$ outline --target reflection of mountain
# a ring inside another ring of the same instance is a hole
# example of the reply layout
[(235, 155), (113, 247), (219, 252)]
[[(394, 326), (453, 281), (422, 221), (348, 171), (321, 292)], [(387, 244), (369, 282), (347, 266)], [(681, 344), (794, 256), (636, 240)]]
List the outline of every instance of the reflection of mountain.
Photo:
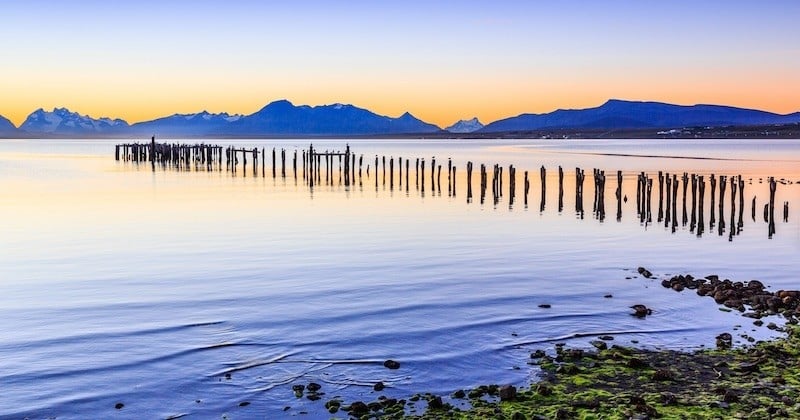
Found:
[(583, 128), (606, 129), (666, 128), (700, 126), (715, 126), (781, 124), (800, 122), (800, 113), (782, 115), (762, 111), (715, 105), (704, 105), (684, 106), (653, 102), (639, 102), (616, 100), (610, 100), (600, 107), (577, 110), (559, 110), (544, 114), (525, 114), (497, 121), (487, 125), (480, 131), (489, 132), (534, 130), (546, 128)]

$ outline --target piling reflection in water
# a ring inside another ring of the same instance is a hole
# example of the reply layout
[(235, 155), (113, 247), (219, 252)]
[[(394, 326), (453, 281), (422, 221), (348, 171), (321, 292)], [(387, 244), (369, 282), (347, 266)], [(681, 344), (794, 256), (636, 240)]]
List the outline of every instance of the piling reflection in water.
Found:
[[(657, 171), (658, 207), (656, 221), (675, 234), (679, 227), (677, 206), (681, 206), (681, 227), (700, 238), (709, 230), (731, 241), (744, 230), (745, 180), (740, 174), (732, 176), (708, 174), (710, 218), (707, 225), (705, 219), (706, 197), (706, 175), (683, 172), (680, 178), (674, 173)], [(267, 177), (267, 150), (208, 144), (157, 143), (153, 137), (149, 143), (119, 144), (115, 146), (115, 159), (123, 164), (131, 164), (138, 169), (192, 171), (227, 171), (233, 176)], [(400, 191), (405, 186), (406, 196), (410, 191), (410, 158), (397, 157), (397, 165), (393, 156), (375, 156), (373, 172), (369, 164), (364, 168), (364, 155), (356, 156), (347, 144), (344, 151), (334, 150), (317, 151), (311, 143), (307, 149), (292, 151), (291, 174), (297, 186), (299, 177), (312, 194), (319, 188), (343, 186), (348, 192), (357, 185), (361, 190), (364, 179), (374, 178), (376, 194), (382, 185), (392, 193), (395, 188), (395, 165), (397, 169), (397, 184)], [(513, 210), (517, 200), (517, 167), (509, 164), (506, 176), (502, 165), (495, 163), (492, 167), (491, 183), (492, 205), (496, 208), (504, 199), (504, 179), (508, 182), (508, 209)], [(646, 228), (652, 223), (652, 193), (654, 177), (643, 171), (636, 174), (636, 215), (640, 224)], [(593, 168), (593, 215), (600, 223), (605, 221), (606, 170)], [(767, 225), (767, 235), (769, 239), (776, 233), (775, 198), (778, 181), (768, 177), (769, 199), (763, 206), (763, 220)], [(617, 221), (622, 221), (628, 197), (625, 193), (625, 172), (617, 170), (615, 190)], [(584, 170), (575, 167), (575, 218), (584, 219)], [(280, 179), (287, 179), (287, 150), (281, 147), (278, 161), (278, 148), (273, 147), (271, 154), (272, 179), (277, 179), (280, 166)], [(430, 190), (438, 197), (442, 196), (442, 164), (437, 164), (436, 156), (432, 156), (430, 163)], [(421, 198), (426, 196), (426, 158), (415, 158), (415, 188)], [(448, 156), (446, 169), (447, 197), (456, 197), (459, 183), (455, 162)], [(546, 211), (548, 175), (546, 166), (540, 168), (540, 214)], [(473, 161), (465, 163), (466, 203), (473, 204)], [(487, 164), (480, 163), (480, 204), (484, 205), (489, 182)], [(565, 175), (562, 167), (558, 165), (558, 214), (564, 210)], [(527, 209), (531, 183), (527, 169), (523, 176), (523, 208)], [(753, 195), (751, 201), (751, 221), (756, 222), (757, 196)], [(789, 222), (789, 200), (782, 203), (784, 224)], [(730, 183), (729, 210), (725, 208)], [(781, 184), (792, 184), (782, 179)], [(681, 194), (680, 205), (678, 194), (680, 188)]]

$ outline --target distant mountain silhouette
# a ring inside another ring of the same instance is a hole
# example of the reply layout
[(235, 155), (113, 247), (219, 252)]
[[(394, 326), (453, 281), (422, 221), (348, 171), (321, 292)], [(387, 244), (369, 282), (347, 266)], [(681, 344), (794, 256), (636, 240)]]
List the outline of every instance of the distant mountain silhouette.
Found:
[(319, 106), (296, 106), (286, 100), (279, 100), (269, 104), (257, 112), (232, 123), (219, 133), (235, 136), (259, 137), (264, 136), (330, 136), (428, 133), (442, 131), (439, 127), (423, 122), (407, 112), (397, 118), (378, 115), (368, 110), (356, 107), (352, 105), (338, 104)]
[(5, 135), (12, 135), (18, 133), (17, 129), (11, 121), (0, 115), (0, 134)]
[(469, 120), (461, 120), (448, 127), (444, 129), (447, 131), (453, 133), (469, 133), (477, 131), (485, 126), (476, 117)]
[(30, 133), (64, 136), (64, 135), (85, 136), (111, 135), (122, 134), (128, 131), (129, 126), (126, 121), (119, 119), (102, 118), (96, 119), (73, 112), (65, 108), (54, 108), (51, 113), (40, 108), (29, 115), (20, 127), (20, 130)]
[(779, 124), (800, 122), (800, 113), (782, 115), (763, 111), (716, 105), (701, 105), (685, 106), (654, 102), (646, 102), (610, 100), (599, 107), (575, 110), (559, 110), (544, 114), (524, 114), (490, 123), (480, 131), (488, 132), (519, 131), (556, 128), (630, 129), (643, 128), (669, 128), (699, 126), (723, 126)]
[[(278, 100), (249, 115), (212, 114), (206, 111), (193, 114), (178, 114), (130, 125), (122, 119), (101, 118), (97, 119), (62, 108), (56, 108), (49, 112), (39, 109), (30, 114), (18, 130), (5, 118), (0, 117), (0, 136), (4, 137), (123, 138), (157, 137), (188, 138), (236, 137), (243, 138), (276, 137), (314, 137), (422, 135), (445, 132), (435, 125), (424, 122), (407, 112), (396, 118), (380, 115), (352, 105), (338, 104), (318, 106), (296, 106), (286, 100)], [(452, 133), (487, 133), (549, 129), (660, 129), (705, 126), (732, 126), (800, 123), (800, 112), (784, 115), (756, 110), (714, 105), (681, 106), (655, 102), (638, 102), (618, 100), (610, 100), (599, 107), (575, 110), (559, 110), (544, 114), (524, 114), (491, 123), (482, 128), (477, 118), (467, 121), (460, 121), (447, 129)]]
[(230, 115), (227, 113), (213, 114), (203, 110), (202, 112), (193, 114), (176, 114), (154, 120), (133, 124), (130, 131), (134, 133), (146, 136), (151, 135), (155, 135), (169, 137), (196, 137), (212, 135), (214, 133), (225, 133), (232, 122), (239, 120), (243, 116), (239, 115)]

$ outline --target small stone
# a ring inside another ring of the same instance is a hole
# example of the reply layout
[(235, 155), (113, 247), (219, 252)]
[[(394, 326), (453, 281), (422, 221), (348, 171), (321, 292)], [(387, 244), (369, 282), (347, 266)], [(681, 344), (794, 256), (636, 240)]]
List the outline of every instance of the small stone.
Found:
[(461, 399), (465, 398), (466, 394), (465, 391), (461, 390), (458, 390), (453, 393), (452, 397), (456, 399)]
[(438, 409), (442, 409), (444, 405), (441, 398), (442, 397), (436, 396), (429, 400), (428, 404), (428, 408), (431, 409), (437, 410)]
[(609, 298), (613, 298), (613, 295), (611, 294), (608, 294), (604, 295), (604, 298), (609, 299)]
[(757, 326), (761, 326), (765, 323), (762, 320), (758, 319), (757, 319), (752, 323)]
[(543, 350), (539, 349), (531, 353), (530, 358), (534, 359), (546, 357), (546, 353)]
[(674, 394), (668, 393), (666, 393), (661, 395), (661, 399), (663, 404), (666, 405), (673, 405), (677, 403), (677, 398)]
[(359, 417), (362, 415), (369, 413), (369, 408), (364, 402), (360, 401), (355, 401), (348, 406), (343, 408), (343, 409), (351, 414), (351, 415)]
[(547, 309), (551, 308), (551, 305), (549, 304), (541, 304), (537, 306), (540, 308)]
[(631, 368), (638, 369), (648, 367), (649, 365), (645, 360), (637, 357), (631, 357), (627, 362), (627, 366)]
[(124, 406), (124, 404), (122, 403), (116, 403), (115, 405), (115, 409), (119, 410), (123, 408)]
[(636, 304), (629, 307), (634, 310), (634, 311), (632, 315), (639, 318), (643, 318), (647, 316), (648, 315), (652, 314), (652, 310), (644, 305), (642, 304)]
[(735, 393), (735, 392), (731, 390), (727, 390), (724, 395), (723, 397), (723, 401), (727, 403), (733, 403), (739, 401), (739, 395)]
[(653, 380), (660, 381), (669, 381), (673, 379), (673, 376), (671, 372), (667, 369), (657, 369), (653, 374)]
[(598, 337), (601, 340), (606, 341), (610, 341), (614, 340), (614, 337), (609, 335), (603, 335)]
[(309, 383), (307, 387), (306, 387), (308, 391), (313, 392), (319, 391), (321, 389), (321, 385), (317, 383), (313, 382), (312, 382), (310, 383)]
[(604, 341), (596, 340), (591, 342), (592, 345), (599, 350), (605, 350), (609, 347), (607, 345)]
[(510, 385), (505, 385), (500, 388), (499, 394), (501, 401), (512, 401), (516, 399), (517, 390), (514, 386)]
[(650, 271), (643, 267), (638, 267), (637, 271), (638, 271), (639, 274), (646, 278), (650, 278), (652, 277), (652, 273)]
[(245, 407), (250, 405), (250, 402), (246, 401), (242, 401), (244, 402), (240, 402), (239, 405), (241, 407)]
[(383, 382), (376, 382), (378, 383), (374, 384), (373, 389), (375, 391), (382, 391), (385, 387), (385, 386)]
[(226, 373), (224, 376), (226, 380), (230, 380), (232, 377), (230, 373)]
[(390, 360), (386, 360), (383, 365), (387, 368), (390, 369), (399, 369), (400, 365), (400, 363), (396, 361), (389, 359)]
[(549, 385), (542, 383), (540, 383), (536, 388), (536, 392), (540, 395), (544, 396), (548, 396), (552, 395), (553, 391), (551, 387)]
[(300, 384), (296, 384), (292, 386), (292, 390), (296, 393), (301, 393), (304, 391), (305, 387), (304, 385)]
[(774, 322), (771, 322), (767, 324), (767, 328), (771, 330), (775, 330), (779, 328), (778, 327)]

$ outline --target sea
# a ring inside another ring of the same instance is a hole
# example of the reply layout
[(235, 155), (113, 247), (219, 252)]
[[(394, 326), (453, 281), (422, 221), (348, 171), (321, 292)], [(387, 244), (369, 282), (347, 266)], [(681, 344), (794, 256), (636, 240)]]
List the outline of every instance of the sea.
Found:
[[(771, 290), (800, 289), (800, 140), (459, 140), (337, 139), (203, 140), (207, 143), (266, 150), (266, 162), (240, 162), (236, 169), (192, 163), (178, 167), (115, 159), (115, 140), (0, 139), (0, 419), (315, 418), (347, 417), (328, 413), (323, 403), (330, 399), (373, 401), (382, 395), (399, 399), (428, 391), (452, 402), (451, 393), (483, 384), (529, 385), (539, 379), (539, 367), (529, 364), (531, 352), (540, 349), (553, 354), (555, 343), (586, 349), (601, 335), (614, 337), (610, 344), (690, 351), (714, 346), (716, 334), (733, 331), (736, 346), (774, 337), (775, 333), (688, 290), (680, 293), (661, 287), (661, 280), (678, 274), (761, 281)], [(312, 144), (317, 151), (343, 151), (348, 145), (358, 158), (352, 179), (344, 179), (337, 156), (312, 185), (303, 170), (302, 154)], [(321, 384), (321, 401), (295, 396), (293, 385)], [(676, 200), (668, 203), (658, 173), (677, 180)], [(717, 184), (712, 206), (710, 175), (727, 177), (725, 197)], [(644, 304), (654, 312), (645, 318), (631, 317), (633, 304)], [(487, 187), (481, 188), (480, 164), (487, 167)], [(770, 209), (770, 177), (775, 179), (774, 206)], [(595, 170), (604, 172), (605, 183), (596, 188)], [(502, 169), (502, 182), (493, 182), (495, 164)], [(650, 180), (650, 190), (638, 188), (640, 176)], [(386, 359), (399, 362), (399, 370), (383, 367)], [(690, 184), (703, 178), (704, 196)], [(285, 172), (281, 170), (280, 151), (287, 153)], [(576, 167), (585, 174), (580, 193)], [(274, 177), (271, 156), (273, 148), (278, 155)], [(639, 266), (653, 273), (651, 279), (639, 274)], [(424, 158), (425, 176), (414, 168)], [(379, 381), (387, 387), (379, 392), (372, 388)], [(192, 145), (198, 140), (168, 140)], [(690, 179), (684, 197), (684, 172)], [(297, 173), (291, 162), (299, 154)]]

